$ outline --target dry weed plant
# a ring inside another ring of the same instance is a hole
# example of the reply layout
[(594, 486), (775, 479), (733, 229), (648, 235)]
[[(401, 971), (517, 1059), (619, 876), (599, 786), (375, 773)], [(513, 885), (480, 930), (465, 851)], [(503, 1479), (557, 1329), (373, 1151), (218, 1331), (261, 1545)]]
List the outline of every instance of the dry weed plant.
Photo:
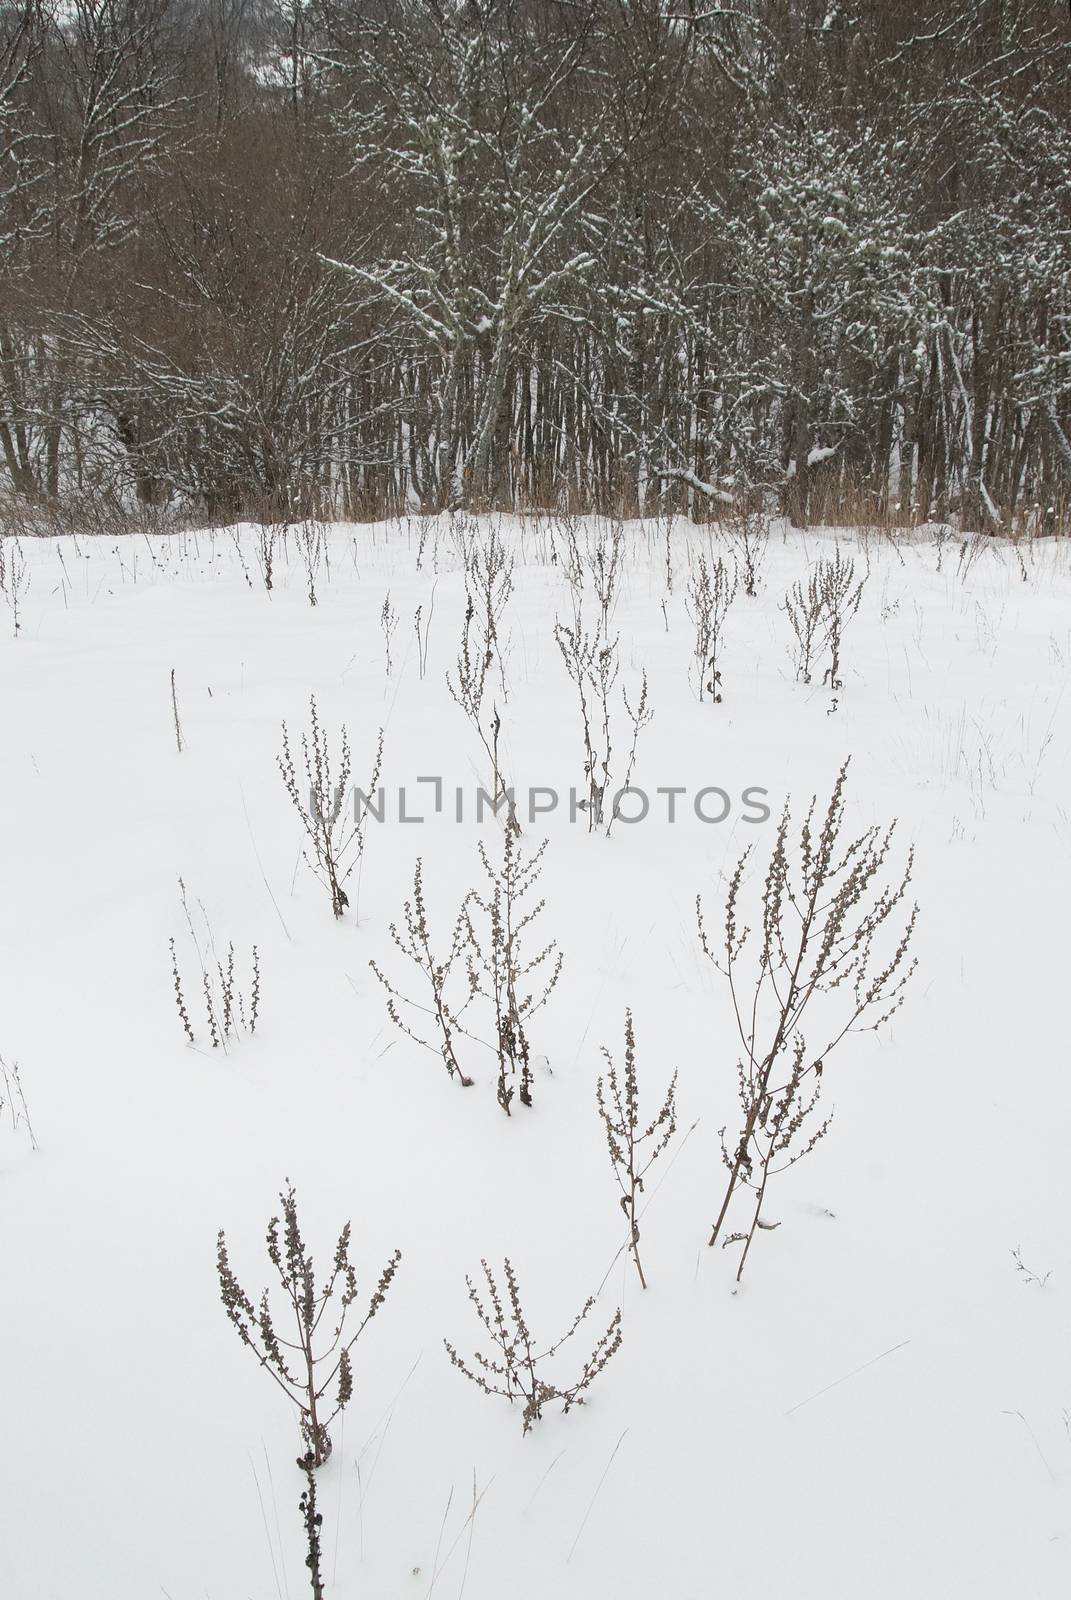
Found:
[[(308, 866), (329, 892), (334, 917), (341, 918), (350, 903), (344, 886), (364, 852), (367, 812), (356, 795), (350, 810), (348, 790), (353, 767), (346, 726), (341, 726), (337, 772), (333, 767), (328, 737), (320, 722), (315, 696), (310, 696), (310, 730), (302, 736), (303, 764), (309, 802), (304, 799), (290, 747), (286, 722), (282, 726), (283, 750), (277, 761), (288, 794), (298, 814), (312, 850), (303, 852)], [(369, 798), (377, 789), (382, 764), (383, 732), (381, 728), (369, 783), (363, 795)]]
[[(374, 960), (368, 963), (387, 993), (387, 1013), (398, 1028), (417, 1043), (441, 1056), (449, 1076), (465, 1088), (473, 1085), (473, 1079), (465, 1074), (456, 1055), (456, 1036), (464, 1032), (460, 1019), (474, 993), (470, 985), (466, 1000), (455, 1010), (446, 994), (452, 973), (470, 947), (471, 930), (464, 905), (456, 918), (449, 950), (440, 960), (433, 952), (423, 885), (423, 863), (419, 857), (415, 865), (412, 898), (404, 902), (402, 917), (404, 932), (393, 921), (388, 929), (395, 946), (420, 972), (428, 992), (428, 1003), (423, 1003), (407, 996), (388, 978)], [(431, 1043), (406, 1022), (402, 1013), (402, 1008), (429, 1017), (438, 1037), (438, 1045)]]
[[(523, 1105), (532, 1107), (533, 1076), (527, 1028), (532, 1016), (546, 1004), (557, 983), (564, 957), (552, 940), (531, 956), (527, 955), (528, 935), (546, 905), (542, 898), (531, 904), (542, 870), (546, 841), (526, 860), (514, 833), (505, 829), (501, 867), (493, 865), (481, 840), (477, 848), (490, 887), (481, 894), (473, 889), (462, 907), (466, 926), (466, 956), (471, 994), (486, 998), (494, 1015), (498, 1103), (509, 1116), (515, 1092)], [(478, 928), (472, 917), (474, 910), (482, 915), (482, 927)]]
[(501, 718), (497, 703), (492, 699), (490, 717), (486, 716), (484, 707), (490, 673), (497, 662), (503, 705), (509, 700), (499, 635), (505, 610), (513, 590), (513, 561), (495, 530), (483, 545), (475, 532), (464, 534), (459, 526), (454, 535), (466, 566), (466, 606), (460, 646), (453, 673), (447, 673), (446, 682), (450, 695), (465, 714), (478, 737), (492, 766), (492, 805), (496, 814), (504, 804), (510, 829), (517, 834), (520, 830), (513, 798), (502, 771), (499, 752)]
[(30, 583), (30, 576), (22, 544), (17, 534), (0, 537), (0, 587), (6, 598), (12, 614), (14, 635), (16, 639), (20, 636), (22, 621), (22, 604)]
[(969, 538), (964, 538), (959, 546), (957, 565), (957, 575), (961, 580), (965, 580), (979, 555), (986, 549), (992, 548), (993, 542), (989, 536), (981, 534), (976, 534)]
[(824, 639), (824, 603), (818, 568), (809, 573), (806, 583), (798, 579), (786, 595), (782, 605), (795, 635), (794, 662), (796, 680), (810, 686), (815, 659)]
[(694, 658), (700, 703), (707, 692), (713, 704), (722, 702), (722, 677), (718, 665), (723, 639), (723, 629), (728, 612), (737, 592), (739, 578), (735, 568), (731, 574), (721, 557), (708, 564), (705, 554), (700, 553), (686, 590), (685, 607), (695, 629)]
[[(421, 519), (419, 533), (415, 566), (418, 573), (422, 570), (428, 538), (431, 530), (429, 520)], [(406, 517), (407, 541), (410, 548), (412, 544), (412, 518)], [(437, 537), (435, 547), (437, 552)]]
[(667, 502), (661, 517), (664, 525), (664, 548), (665, 578), (667, 595), (672, 595), (674, 578), (672, 554), (672, 537), (675, 519), (675, 513), (672, 502)]
[(39, 1148), (30, 1116), (21, 1080), (18, 1062), (9, 1065), (0, 1055), (0, 1119), (7, 1117), (13, 1133), (17, 1133), (20, 1128), (24, 1128), (32, 1150), (36, 1152)]
[[(448, 949), (434, 947), (427, 909), (422, 860), (416, 862), (412, 896), (404, 902), (401, 924), (392, 922), (389, 931), (395, 947), (422, 976), (423, 997), (415, 997), (373, 960), (368, 963), (386, 992), (389, 1018), (406, 1036), (441, 1058), (450, 1077), (466, 1088), (475, 1081), (461, 1064), (460, 1039), (492, 1051), (496, 1064), (498, 1104), (510, 1115), (515, 1093), (526, 1106), (532, 1105), (533, 1077), (528, 1029), (531, 1017), (546, 1004), (557, 983), (564, 958), (552, 940), (531, 957), (527, 951), (529, 930), (544, 908), (544, 900), (532, 904), (533, 892), (541, 874), (546, 842), (527, 860), (514, 833), (505, 829), (501, 868), (493, 865), (482, 842), (476, 847), (490, 887), (483, 893), (470, 889), (454, 922)], [(476, 1000), (488, 1003), (494, 1040), (484, 1040), (465, 1015)], [(464, 996), (456, 1001), (447, 991), (464, 983)]]
[(469, 1298), (491, 1342), (494, 1354), (473, 1353), (470, 1366), (447, 1340), (443, 1341), (452, 1364), (486, 1394), (503, 1397), (511, 1404), (522, 1402), (522, 1431), (525, 1435), (542, 1416), (545, 1405), (560, 1401), (563, 1414), (584, 1403), (584, 1394), (620, 1347), (622, 1338), (620, 1308), (586, 1359), (578, 1377), (565, 1385), (547, 1376), (545, 1366), (575, 1334), (594, 1306), (594, 1299), (589, 1298), (566, 1333), (546, 1349), (537, 1349), (523, 1309), (517, 1280), (510, 1259), (504, 1259), (505, 1296), (486, 1261), (481, 1261), (489, 1303), (485, 1305), (471, 1279), (466, 1277)]
[(856, 583), (853, 559), (843, 556), (838, 547), (832, 560), (825, 560), (819, 563), (827, 644), (830, 652), (830, 664), (822, 679), (833, 691), (843, 688), (841, 673), (841, 656), (844, 632), (859, 608), (865, 578)]
[[(398, 625), (398, 614), (391, 602), (390, 592), (388, 589), (380, 615), (380, 625), (384, 638), (386, 662), (386, 674), (389, 679), (392, 675), (392, 640)], [(418, 626), (418, 641), (419, 639), (419, 624)]]
[(630, 786), (640, 734), (652, 719), (646, 671), (642, 672), (639, 694), (634, 705), (623, 687), (622, 698), (631, 735), (623, 779), (608, 819), (604, 811), (614, 781), (614, 745), (618, 737), (612, 695), (619, 677), (619, 637), (609, 638), (598, 625), (593, 633), (586, 632), (578, 608), (572, 626), (556, 621), (554, 632), (566, 670), (577, 691), (581, 724), (585, 797), (577, 806), (586, 811), (589, 833), (606, 824), (607, 835), (618, 817), (620, 794)]
[(318, 521), (311, 519), (300, 525), (296, 532), (296, 544), (305, 570), (308, 600), (311, 607), (317, 606), (316, 583), (322, 566), (330, 580), (330, 555), (325, 526)]
[(597, 519), (587, 524), (573, 512), (562, 507), (550, 522), (550, 542), (552, 563), (560, 565), (572, 591), (574, 611), (581, 607), (585, 588), (590, 584), (599, 614), (599, 631), (606, 636), (624, 573), (625, 541), (623, 521), (616, 517), (607, 522)]
[(805, 582), (798, 580), (787, 593), (781, 607), (786, 613), (795, 637), (793, 656), (797, 680), (810, 685), (817, 656), (828, 647), (830, 662), (821, 680), (835, 691), (842, 688), (842, 655), (844, 632), (858, 610), (866, 577), (856, 582), (854, 562), (837, 549), (833, 558), (820, 558)]
[(623, 523), (615, 517), (607, 527), (600, 528), (598, 523), (588, 529), (585, 541), (584, 562), (591, 579), (595, 597), (599, 609), (601, 632), (606, 637), (623, 574), (625, 547)]
[(258, 564), (266, 592), (270, 594), (273, 590), (276, 544), (278, 533), (277, 529), (269, 523), (261, 522), (258, 526), (256, 535), (255, 550)]
[(581, 551), (581, 542), (582, 523), (580, 517), (562, 506), (550, 523), (551, 557), (553, 563), (560, 565), (578, 603), (584, 582), (585, 558)]
[[(197, 932), (184, 881), (179, 878), (180, 897), (189, 936), (197, 958), (207, 1027), (212, 1046), (227, 1051), (227, 1044), (243, 1030), (254, 1036), (259, 1017), (261, 980), (257, 945), (252, 945), (250, 967), (250, 986), (248, 999), (238, 984), (233, 943), (228, 943), (225, 959), (217, 955), (214, 936), (203, 902), (197, 901), (201, 922), (201, 933)], [(179, 968), (176, 941), (173, 935), (169, 941), (176, 1006), (185, 1033), (190, 1043), (195, 1045), (196, 1037), (186, 1000)]]
[(626, 1219), (628, 1244), (642, 1287), (646, 1290), (647, 1284), (639, 1252), (638, 1200), (644, 1188), (644, 1180), (653, 1163), (666, 1149), (676, 1133), (676, 1093), (677, 1075), (675, 1071), (660, 1108), (652, 1121), (643, 1127), (639, 1106), (639, 1087), (634, 1028), (631, 1010), (626, 1010), (623, 1081), (608, 1049), (602, 1048), (607, 1067), (605, 1079), (601, 1074), (596, 1087), (597, 1109), (605, 1131), (611, 1164), (620, 1193), (620, 1204)]
[(358, 1294), (356, 1274), (350, 1258), (351, 1223), (342, 1228), (326, 1278), (318, 1287), (313, 1260), (300, 1231), (295, 1190), (288, 1179), (279, 1197), (282, 1216), (272, 1216), (267, 1229), (267, 1253), (280, 1283), (284, 1322), (278, 1320), (266, 1288), (256, 1305), (241, 1286), (232, 1270), (223, 1229), (217, 1235), (217, 1267), (222, 1304), (242, 1343), (249, 1347), (272, 1379), (297, 1408), (304, 1451), (298, 1466), (319, 1467), (328, 1459), (332, 1448), (330, 1425), (351, 1400), (354, 1388), (352, 1350), (385, 1299), (402, 1257), (396, 1249), (382, 1271), (364, 1317), (354, 1333), (347, 1328), (347, 1318)]
[(433, 584), (430, 597), (428, 615), (425, 623), (423, 616), (423, 605), (418, 605), (414, 614), (414, 627), (417, 644), (418, 665), (420, 682), (424, 680), (427, 668), (427, 658), (430, 629), (434, 611), (435, 585)]
[(492, 528), (485, 539), (480, 538), (477, 526), (477, 534), (472, 541), (465, 567), (466, 590), (478, 615), (480, 635), (497, 662), (503, 702), (509, 701), (501, 634), (507, 606), (514, 592), (514, 557), (507, 549), (497, 528)]
[(171, 668), (170, 675), (171, 699), (174, 728), (178, 753), (182, 753), (184, 746), (178, 707), (175, 669)]
[(233, 528), (228, 530), (243, 576), (248, 588), (253, 588), (253, 581), (247, 563), (243, 546), (237, 530)]
[[(480, 521), (473, 515), (463, 510), (451, 509), (448, 513), (449, 541), (452, 545), (457, 559), (463, 571), (468, 572), (474, 552), (478, 545), (480, 537)], [(436, 532), (436, 554), (438, 543), (438, 536)]]
[[(741, 925), (741, 892), (750, 849), (740, 858), (730, 882), (719, 949), (708, 939), (700, 897), (696, 901), (702, 952), (727, 979), (743, 1054), (737, 1065), (741, 1126), (731, 1145), (721, 1129), (721, 1156), (730, 1175), (709, 1243), (742, 1244), (736, 1277), (741, 1278), (757, 1229), (777, 1226), (762, 1215), (771, 1179), (805, 1157), (827, 1132), (831, 1118), (816, 1120), (823, 1075), (831, 1054), (849, 1033), (876, 1029), (898, 1009), (916, 961), (907, 958), (919, 909), (906, 903), (914, 856), (886, 879), (895, 826), (873, 827), (853, 838), (843, 838), (847, 762), (840, 770), (824, 817), (813, 798), (794, 843), (788, 802), (782, 813), (761, 894), (761, 927), (754, 947), (750, 927)], [(801, 1027), (810, 1008), (822, 996), (824, 1044), (817, 1052), (808, 1045)], [(722, 1237), (730, 1205), (740, 1189), (748, 1191), (748, 1216), (742, 1229)], [(742, 959), (754, 949), (750, 967)]]
[(31, 497), (20, 494), (12, 496), (0, 489), (0, 525), (13, 537), (60, 539), (69, 536), (77, 546), (80, 537), (92, 540), (168, 534), (182, 531), (182, 515), (175, 506), (133, 505), (98, 485), (82, 492), (69, 487), (59, 499), (38, 495)]
[(1026, 1265), (1022, 1258), (1020, 1246), (1011, 1251), (1015, 1265), (1015, 1269), (1020, 1275), (1024, 1283), (1041, 1288), (1045, 1287), (1051, 1275), (1051, 1269), (1047, 1270), (1041, 1275)]
[(770, 520), (762, 510), (747, 510), (741, 507), (734, 510), (723, 520), (743, 583), (745, 596), (756, 599), (770, 536)]

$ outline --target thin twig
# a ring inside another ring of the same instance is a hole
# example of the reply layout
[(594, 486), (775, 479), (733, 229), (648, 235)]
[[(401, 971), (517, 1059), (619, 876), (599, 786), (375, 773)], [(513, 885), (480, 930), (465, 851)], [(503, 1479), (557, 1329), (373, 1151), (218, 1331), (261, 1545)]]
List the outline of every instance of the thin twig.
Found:
[(785, 1415), (791, 1415), (806, 1405), (890, 1355), (903, 1348), (910, 1343), (911, 1339), (906, 1339), (837, 1379), (786, 1410)]
[(599, 1493), (624, 1438), (629, 1431), (627, 1427), (622, 1433), (612, 1451), (587, 1508), (566, 1560), (570, 1561), (585, 1527)]

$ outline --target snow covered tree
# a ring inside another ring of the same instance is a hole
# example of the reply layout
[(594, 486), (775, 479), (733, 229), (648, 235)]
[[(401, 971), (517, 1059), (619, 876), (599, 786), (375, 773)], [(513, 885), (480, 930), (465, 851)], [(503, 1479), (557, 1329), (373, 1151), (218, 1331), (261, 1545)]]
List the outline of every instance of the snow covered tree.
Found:
[(489, 501), (500, 497), (509, 448), (507, 399), (511, 375), (527, 334), (553, 319), (570, 321), (578, 288), (594, 275), (607, 228), (594, 200), (643, 134), (656, 53), (636, 57), (625, 117), (598, 65), (598, 7), (553, 8), (546, 19), (527, 13), (509, 0), (488, 0), (487, 5), (445, 9), (434, 5), (368, 23), (339, 48), (348, 75), (358, 72), (369, 86), (368, 105), (353, 107), (345, 119), (360, 165), (412, 196), (401, 234), (405, 248), (375, 262), (342, 264), (365, 286), (369, 304), (387, 317), (424, 389), (428, 418), (422, 446), (414, 444), (411, 466), (423, 501), (453, 504), (467, 491)]
[(742, 153), (730, 199), (709, 208), (707, 215), (728, 243), (731, 285), (752, 335), (739, 388), (750, 395), (750, 404), (778, 425), (762, 429), (760, 449), (748, 466), (751, 474), (785, 484), (785, 508), (795, 522), (806, 524), (814, 491), (815, 467), (841, 452), (844, 460), (862, 468), (878, 426), (876, 411), (896, 391), (917, 344), (925, 313), (920, 277), (923, 241), (903, 202), (902, 172), (909, 154), (906, 144), (883, 145), (867, 127), (843, 131), (825, 126), (817, 113), (795, 118), (791, 125), (759, 126)]

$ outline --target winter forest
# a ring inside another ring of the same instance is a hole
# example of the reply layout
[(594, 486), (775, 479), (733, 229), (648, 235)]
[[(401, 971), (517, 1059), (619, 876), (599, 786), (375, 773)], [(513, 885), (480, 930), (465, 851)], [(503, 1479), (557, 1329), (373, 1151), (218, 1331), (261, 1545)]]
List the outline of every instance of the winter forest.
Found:
[(1071, 895), (1071, 4), (1058, 0), (0, 0), (0, 1597), (61, 1600), (1067, 1600), (1071, 1586), (1071, 1092), (1066, 924)]
[(799, 525), (951, 521), (968, 530), (1050, 532), (1066, 527), (1071, 479), (1071, 16), (1064, 0), (744, 0), (728, 6), (637, 0), (2, 0), (0, 17), (0, 472), (13, 508), (219, 519), (378, 518), (410, 510), (558, 507), (630, 516), (670, 508), (701, 517), (758, 497)]

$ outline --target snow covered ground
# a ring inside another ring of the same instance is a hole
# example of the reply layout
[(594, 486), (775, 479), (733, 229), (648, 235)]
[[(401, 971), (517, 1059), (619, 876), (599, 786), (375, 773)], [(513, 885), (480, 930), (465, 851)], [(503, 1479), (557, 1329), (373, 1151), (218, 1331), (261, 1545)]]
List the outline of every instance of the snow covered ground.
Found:
[[(891, 542), (839, 535), (867, 586), (846, 636), (843, 691), (795, 683), (781, 598), (837, 538), (774, 529), (756, 599), (738, 595), (726, 622), (722, 705), (700, 704), (689, 680), (688, 564), (708, 534), (677, 524), (669, 592), (663, 527), (630, 527), (614, 624), (630, 696), (646, 669), (655, 719), (639, 740), (637, 785), (725, 788), (734, 806), (722, 825), (652, 814), (605, 839), (560, 809), (525, 826), (524, 847), (546, 838), (543, 929), (565, 953), (558, 990), (533, 1023), (535, 1108), (498, 1109), (488, 1051), (470, 1047), (471, 1090), (392, 1026), (369, 959), (402, 976), (388, 937), (422, 855), (430, 916), (441, 940), (466, 890), (482, 885), (475, 840), (499, 849), (494, 820), (396, 820), (399, 785), (413, 813), (431, 813), (429, 775), (470, 796), (489, 776), (479, 743), (446, 689), (464, 614), (464, 578), (450, 526), (333, 528), (313, 607), (293, 535), (265, 592), (252, 528), (144, 540), (26, 544), (19, 638), (0, 607), (3, 886), (0, 895), (0, 1056), (19, 1071), (39, 1149), (7, 1117), (0, 1129), (0, 1352), (4, 1377), (0, 1563), (11, 1600), (298, 1600), (307, 1590), (294, 1413), (225, 1320), (215, 1274), (217, 1229), (247, 1290), (270, 1282), (264, 1235), (285, 1178), (295, 1182), (306, 1240), (325, 1265), (348, 1217), (363, 1304), (393, 1247), (404, 1257), (387, 1300), (356, 1346), (356, 1391), (319, 1480), (327, 1594), (340, 1600), (546, 1600), (553, 1597), (1058, 1597), (1071, 1583), (1071, 1080), (1066, 1013), (1071, 857), (1071, 549), (1058, 543), (967, 549), (931, 530)], [(735, 797), (761, 786), (774, 810), (826, 795), (849, 754), (848, 826), (900, 820), (898, 849), (915, 844), (919, 969), (891, 1026), (842, 1045), (823, 1079), (834, 1126), (812, 1155), (778, 1182), (739, 1293), (733, 1253), (705, 1248), (723, 1184), (717, 1130), (735, 1115), (737, 1045), (724, 983), (700, 956), (695, 895), (716, 924), (736, 856), (755, 844), (754, 894), (775, 826), (748, 824)], [(583, 785), (579, 718), (552, 625), (572, 616), (570, 590), (543, 520), (501, 525), (518, 564), (504, 634), (503, 764), (517, 787)], [(580, 1408), (522, 1433), (519, 1414), (464, 1381), (442, 1346), (481, 1347), (464, 1277), (509, 1254), (533, 1325), (551, 1338), (598, 1289), (593, 1334), (621, 1307), (625, 1341)], [(383, 726), (388, 819), (370, 823), (357, 900), (341, 924), (300, 857), (301, 831), (276, 767), (284, 718), (296, 742), (313, 692), (329, 734), (346, 721), (360, 781)], [(677, 1068), (680, 1133), (652, 1176), (643, 1228), (645, 1294), (629, 1261), (594, 1093), (604, 1043), (620, 1057), (625, 1006), (634, 1012), (642, 1095), (653, 1102)], [(206, 1037), (178, 878), (199, 923), (202, 901), (218, 946), (260, 950), (261, 1012), (255, 1036), (213, 1051)], [(186, 1042), (175, 1004), (168, 941), (175, 936), (198, 1046)], [(398, 618), (388, 679), (380, 617), (387, 593)], [(173, 668), (185, 749), (177, 751), (169, 679)], [(422, 677), (414, 620), (431, 623)]]

